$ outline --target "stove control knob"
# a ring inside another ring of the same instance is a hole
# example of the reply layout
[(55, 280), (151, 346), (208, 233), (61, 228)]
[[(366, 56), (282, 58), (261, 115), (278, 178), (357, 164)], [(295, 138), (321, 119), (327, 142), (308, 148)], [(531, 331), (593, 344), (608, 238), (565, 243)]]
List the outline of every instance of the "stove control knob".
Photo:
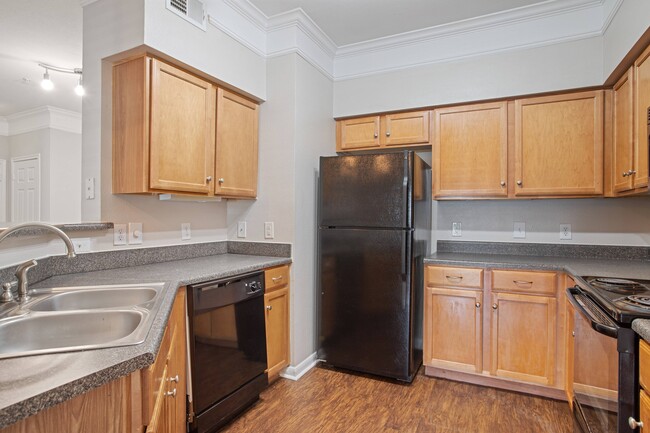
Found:
[(636, 421), (633, 417), (629, 417), (628, 419), (628, 423), (631, 429), (643, 428), (644, 427), (644, 423), (640, 421)]

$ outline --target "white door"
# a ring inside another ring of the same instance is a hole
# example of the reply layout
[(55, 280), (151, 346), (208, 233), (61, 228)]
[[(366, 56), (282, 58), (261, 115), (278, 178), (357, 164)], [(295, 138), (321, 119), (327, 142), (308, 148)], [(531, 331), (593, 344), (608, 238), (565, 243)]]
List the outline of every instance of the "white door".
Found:
[(29, 221), (36, 221), (40, 220), (40, 154), (22, 157), (12, 158), (11, 163), (12, 187), (11, 202), (12, 218), (12, 222), (17, 223)]
[(6, 159), (0, 159), (0, 222), (7, 222), (7, 211), (6, 213), (7, 205), (7, 182)]

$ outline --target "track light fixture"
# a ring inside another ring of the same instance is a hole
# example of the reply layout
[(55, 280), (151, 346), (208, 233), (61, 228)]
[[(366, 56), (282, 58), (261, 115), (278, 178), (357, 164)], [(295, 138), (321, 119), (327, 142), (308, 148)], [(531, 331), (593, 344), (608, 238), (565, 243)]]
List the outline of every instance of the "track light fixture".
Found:
[(85, 90), (83, 86), (82, 72), (82, 68), (64, 68), (46, 64), (42, 63), (37, 64), (44, 68), (45, 72), (43, 76), (43, 80), (41, 82), (41, 87), (48, 91), (53, 89), (54, 85), (51, 79), (49, 74), (50, 70), (58, 72), (72, 74), (76, 74), (79, 76), (78, 83), (74, 90), (77, 95), (82, 96), (85, 94)]

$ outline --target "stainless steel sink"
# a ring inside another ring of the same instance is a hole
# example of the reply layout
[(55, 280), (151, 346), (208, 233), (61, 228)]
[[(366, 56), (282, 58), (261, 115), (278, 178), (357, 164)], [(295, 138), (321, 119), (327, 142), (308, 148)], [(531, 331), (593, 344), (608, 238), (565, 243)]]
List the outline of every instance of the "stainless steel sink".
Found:
[(75, 290), (51, 295), (32, 303), (28, 308), (33, 311), (64, 311), (89, 309), (112, 308), (143, 304), (152, 300), (158, 293), (154, 288), (146, 287), (137, 287), (133, 288), (125, 288), (89, 289)]
[(71, 287), (33, 290), (30, 294), (31, 299), (23, 304), (4, 307), (0, 313), (0, 359), (20, 356), (141, 344), (145, 339), (162, 301), (163, 282), (153, 284)]

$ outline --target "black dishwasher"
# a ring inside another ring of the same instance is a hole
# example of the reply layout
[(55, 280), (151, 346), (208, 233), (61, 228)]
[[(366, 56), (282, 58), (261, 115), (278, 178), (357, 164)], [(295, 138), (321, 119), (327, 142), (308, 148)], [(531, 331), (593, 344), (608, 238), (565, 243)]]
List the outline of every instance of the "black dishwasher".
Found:
[(191, 383), (190, 432), (205, 433), (216, 431), (236, 415), (258, 399), (260, 392), (268, 386), (266, 348), (264, 304), (264, 274), (260, 272), (227, 279), (211, 281), (188, 286), (189, 347)]

